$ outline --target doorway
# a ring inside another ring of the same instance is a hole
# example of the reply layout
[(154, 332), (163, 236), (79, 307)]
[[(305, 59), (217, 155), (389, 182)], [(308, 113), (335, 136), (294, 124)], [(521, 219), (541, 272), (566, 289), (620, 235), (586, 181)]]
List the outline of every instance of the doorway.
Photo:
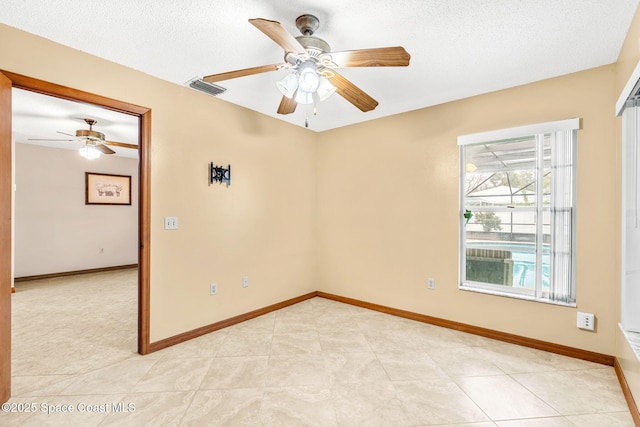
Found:
[(138, 168), (139, 184), (138, 199), (139, 203), (138, 228), (138, 353), (146, 355), (149, 351), (149, 332), (150, 220), (150, 144), (151, 110), (146, 108), (17, 74), (0, 70), (0, 402), (5, 402), (11, 397), (11, 243), (13, 238), (11, 230), (12, 205), (11, 200), (13, 191), (12, 180), (11, 118), (12, 114), (11, 93), (12, 88), (18, 88), (68, 100), (94, 105), (139, 118), (139, 161)]

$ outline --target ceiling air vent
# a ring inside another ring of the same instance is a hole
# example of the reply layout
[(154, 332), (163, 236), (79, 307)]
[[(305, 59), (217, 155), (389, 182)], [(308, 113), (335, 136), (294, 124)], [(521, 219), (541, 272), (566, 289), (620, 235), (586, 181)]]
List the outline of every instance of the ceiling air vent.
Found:
[(217, 96), (225, 92), (227, 89), (215, 84), (205, 82), (200, 79), (194, 79), (188, 83), (189, 87), (194, 89), (208, 94), (213, 96)]

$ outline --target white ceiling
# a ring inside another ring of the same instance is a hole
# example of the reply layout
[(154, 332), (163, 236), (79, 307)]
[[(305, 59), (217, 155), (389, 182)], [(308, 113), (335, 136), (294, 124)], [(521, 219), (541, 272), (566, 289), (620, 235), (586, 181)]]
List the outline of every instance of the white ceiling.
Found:
[[(294, 24), (296, 17), (305, 13), (315, 14), (320, 20), (320, 27), (315, 35), (327, 41), (334, 51), (402, 45), (412, 56), (409, 67), (381, 67), (340, 69), (340, 73), (377, 100), (380, 104), (375, 110), (364, 113), (336, 94), (319, 105), (315, 118), (306, 106), (299, 106), (293, 115), (276, 115), (281, 96), (275, 84), (287, 71), (272, 72), (220, 82), (228, 91), (218, 98), (302, 127), (309, 114), (309, 129), (322, 131), (583, 70), (615, 62), (639, 0), (322, 0), (236, 0), (232, 1), (190, 0), (113, 0), (100, 2), (81, 0), (3, 0), (0, 10), (0, 22), (13, 26), (177, 84), (183, 85), (195, 77), (262, 65), (283, 62), (283, 53), (280, 47), (248, 22), (248, 18), (264, 18), (279, 21), (294, 36), (300, 35)], [(95, 129), (107, 133), (107, 139), (116, 140), (119, 136), (106, 131), (98, 124)], [(33, 125), (36, 129), (48, 112), (42, 110)], [(84, 110), (66, 114), (84, 116)], [(54, 129), (70, 132), (61, 125)], [(51, 128), (41, 131), (51, 134)], [(17, 106), (32, 111), (31, 107)]]

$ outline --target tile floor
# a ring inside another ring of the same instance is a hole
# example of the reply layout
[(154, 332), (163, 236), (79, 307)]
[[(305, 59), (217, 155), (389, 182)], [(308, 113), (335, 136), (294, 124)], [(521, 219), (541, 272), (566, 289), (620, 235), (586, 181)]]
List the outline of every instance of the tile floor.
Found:
[(544, 426), (634, 426), (612, 368), (424, 324), (320, 298), (315, 298), (146, 356), (136, 355), (136, 270), (121, 271), (19, 283), (13, 298), (13, 398), (9, 401), (11, 408), (36, 412), (0, 413), (1, 426), (207, 426)]

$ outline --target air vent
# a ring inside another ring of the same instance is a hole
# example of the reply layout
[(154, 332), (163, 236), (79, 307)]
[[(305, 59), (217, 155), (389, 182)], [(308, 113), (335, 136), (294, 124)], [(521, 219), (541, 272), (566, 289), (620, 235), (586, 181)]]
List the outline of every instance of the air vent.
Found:
[(195, 79), (188, 83), (189, 87), (194, 89), (208, 94), (213, 96), (217, 96), (225, 92), (227, 89), (222, 87), (215, 84), (205, 82), (200, 79)]

